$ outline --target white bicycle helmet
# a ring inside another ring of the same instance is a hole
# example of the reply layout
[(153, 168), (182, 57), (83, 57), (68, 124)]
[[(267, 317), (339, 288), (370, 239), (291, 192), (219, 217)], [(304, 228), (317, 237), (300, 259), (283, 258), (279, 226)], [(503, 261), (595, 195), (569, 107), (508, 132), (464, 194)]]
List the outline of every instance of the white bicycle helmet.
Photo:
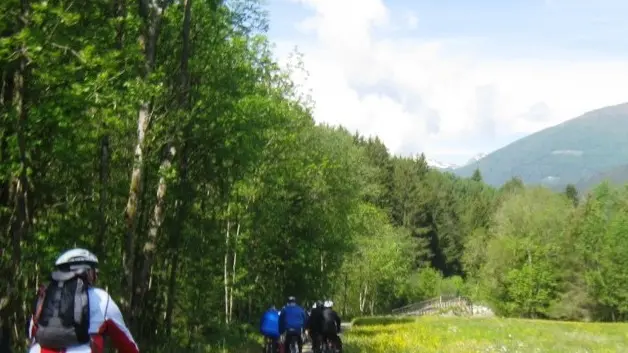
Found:
[(98, 264), (98, 258), (94, 254), (87, 250), (79, 248), (75, 248), (67, 251), (61, 254), (56, 260), (55, 265), (58, 268), (63, 267), (67, 267), (71, 270), (88, 267), (91, 268), (96, 268)]
[(324, 307), (328, 308), (332, 308), (334, 303), (332, 302), (334, 301), (328, 300), (324, 302)]

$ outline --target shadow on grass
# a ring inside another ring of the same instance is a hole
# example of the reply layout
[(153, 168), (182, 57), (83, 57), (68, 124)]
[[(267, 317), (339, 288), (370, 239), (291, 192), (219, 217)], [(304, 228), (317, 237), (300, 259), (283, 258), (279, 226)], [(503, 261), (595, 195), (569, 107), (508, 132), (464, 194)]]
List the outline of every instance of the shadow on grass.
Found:
[(169, 342), (165, 342), (149, 344), (139, 344), (142, 351), (157, 353), (259, 353), (263, 349), (261, 337), (255, 328), (249, 325), (240, 325), (230, 327), (208, 327), (195, 334), (191, 335), (183, 343), (182, 336), (179, 340), (174, 339)]
[(213, 342), (199, 342), (185, 346), (175, 343), (156, 346), (150, 348), (150, 352), (159, 353), (254, 353), (252, 352), (258, 353), (262, 351), (262, 344), (254, 340), (243, 338), (241, 342), (231, 342), (225, 341), (221, 342), (217, 341)]

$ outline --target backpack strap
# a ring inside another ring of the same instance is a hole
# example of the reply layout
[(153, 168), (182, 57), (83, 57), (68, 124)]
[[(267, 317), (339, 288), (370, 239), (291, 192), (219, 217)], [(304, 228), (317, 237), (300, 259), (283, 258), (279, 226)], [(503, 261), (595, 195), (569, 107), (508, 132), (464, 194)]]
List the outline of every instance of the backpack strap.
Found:
[(76, 291), (75, 289), (74, 308), (74, 321), (77, 325), (82, 323), (82, 312), (84, 306), (88, 305), (88, 298), (87, 285), (80, 276), (77, 280)]
[[(62, 292), (61, 290), (57, 290), (54, 294), (54, 300), (55, 302), (59, 302), (61, 300)], [(58, 317), (59, 316), (59, 312), (60, 308), (61, 307), (55, 306), (53, 310), (53, 312), (52, 316), (54, 317)], [(61, 289), (64, 285), (64, 282), (62, 281), (58, 281), (57, 283), (57, 287)]]
[(33, 326), (36, 326), (40, 318), (43, 307), (44, 300), (46, 295), (47, 286), (42, 284), (39, 288), (38, 293), (38, 298), (36, 308), (33, 317)]

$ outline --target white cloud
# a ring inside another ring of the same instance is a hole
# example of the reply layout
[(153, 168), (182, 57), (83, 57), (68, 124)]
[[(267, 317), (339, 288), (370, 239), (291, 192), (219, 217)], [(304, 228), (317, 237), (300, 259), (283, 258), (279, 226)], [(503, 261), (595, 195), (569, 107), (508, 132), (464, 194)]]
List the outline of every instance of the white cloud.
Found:
[[(294, 0), (313, 10), (313, 15), (296, 25), (299, 30), (315, 34), (315, 41), (286, 42), (278, 41), (278, 45), (291, 48), (296, 44), (305, 55), (304, 64), (310, 75), (304, 87), (311, 90), (316, 103), (315, 120), (344, 126), (368, 135), (377, 134), (394, 153), (411, 153), (426, 152), (430, 157), (460, 163), (479, 152), (488, 152), (471, 142), (483, 138), (489, 139), (488, 128), (498, 135), (513, 135), (533, 132), (574, 117), (589, 110), (625, 101), (628, 90), (628, 65), (620, 61), (578, 61), (577, 57), (562, 61), (542, 61), (493, 59), (467, 45), (463, 46), (453, 41), (431, 41), (393, 36), (396, 23), (405, 19), (408, 25), (416, 24), (416, 16), (408, 13), (396, 16), (379, 0)], [(467, 154), (452, 153), (462, 146), (469, 149)], [(380, 29), (378, 37), (373, 35), (373, 29)], [(447, 144), (456, 140), (455, 148)], [(393, 33), (382, 37), (381, 33)], [(539, 106), (543, 115), (539, 118)]]

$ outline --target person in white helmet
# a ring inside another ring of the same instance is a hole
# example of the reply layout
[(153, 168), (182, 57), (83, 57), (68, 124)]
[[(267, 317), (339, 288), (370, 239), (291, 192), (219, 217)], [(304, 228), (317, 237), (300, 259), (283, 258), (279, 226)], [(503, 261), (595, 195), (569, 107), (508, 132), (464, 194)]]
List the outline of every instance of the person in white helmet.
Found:
[(107, 292), (94, 286), (96, 281), (98, 260), (96, 256), (87, 250), (77, 248), (65, 252), (59, 256), (55, 263), (55, 269), (52, 273), (50, 284), (40, 290), (35, 309), (30, 321), (29, 338), (32, 342), (28, 353), (102, 353), (104, 349), (104, 336), (108, 336), (119, 353), (139, 353), (139, 348), (127, 327), (118, 306)]
[(324, 302), (324, 308), (321, 313), (322, 318), (321, 333), (322, 338), (323, 342), (329, 341), (333, 343), (337, 349), (338, 352), (342, 353), (342, 341), (338, 335), (341, 329), (341, 320), (338, 314), (333, 309), (333, 301), (328, 300)]

